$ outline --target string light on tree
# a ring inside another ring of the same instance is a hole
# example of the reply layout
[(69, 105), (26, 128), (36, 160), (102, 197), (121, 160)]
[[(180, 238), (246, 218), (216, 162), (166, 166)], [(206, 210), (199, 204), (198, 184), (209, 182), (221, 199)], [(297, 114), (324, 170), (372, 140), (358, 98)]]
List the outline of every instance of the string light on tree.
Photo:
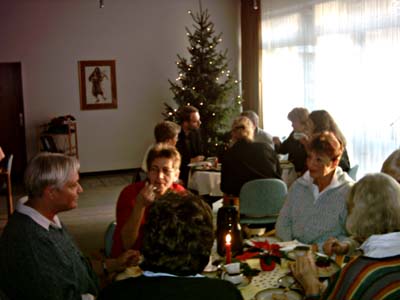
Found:
[[(200, 3), (200, 12), (187, 11), (194, 21), (193, 29), (188, 28), (182, 33), (187, 35), (188, 43), (187, 50), (190, 57), (178, 55), (178, 60), (177, 64), (178, 74), (182, 74), (177, 82), (169, 80), (171, 90), (173, 94), (173, 99), (177, 105), (173, 107), (165, 102), (166, 110), (163, 114), (166, 119), (172, 121), (178, 121), (178, 113), (180, 108), (186, 105), (191, 105), (198, 108), (201, 116), (202, 123), (201, 127), (205, 135), (203, 140), (207, 141), (207, 156), (217, 156), (226, 148), (229, 141), (229, 133), (232, 120), (240, 113), (240, 104), (237, 103), (242, 99), (236, 97), (239, 93), (238, 81), (235, 83), (235, 77), (228, 69), (229, 61), (226, 51), (219, 51), (218, 46), (222, 41), (222, 33), (216, 34), (214, 25), (210, 20), (210, 16), (207, 10), (203, 10)], [(176, 106), (179, 110), (173, 110)]]

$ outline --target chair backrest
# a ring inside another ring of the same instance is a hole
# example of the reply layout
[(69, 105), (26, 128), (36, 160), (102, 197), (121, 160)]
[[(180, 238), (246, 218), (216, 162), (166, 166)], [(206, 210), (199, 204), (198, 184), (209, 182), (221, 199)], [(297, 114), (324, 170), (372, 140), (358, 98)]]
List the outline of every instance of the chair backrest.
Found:
[(359, 166), (357, 163), (356, 165), (355, 165), (352, 167), (350, 169), (348, 173), (348, 174), (352, 179), (356, 181), (357, 179), (357, 174)]
[(6, 166), (7, 172), (11, 175), (12, 164), (13, 160), (13, 154), (10, 154), (8, 158), (7, 164)]
[(239, 197), (240, 201), (240, 214), (249, 217), (259, 218), (266, 217), (277, 217), (283, 205), (287, 192), (287, 187), (284, 181), (277, 179), (257, 179), (248, 182), (242, 186)]
[[(4, 157), (5, 162), (6, 163), (2, 165), (6, 168), (5, 169), (11, 178), (11, 174), (13, 158), (13, 154), (9, 154), (11, 155), (7, 155), (5, 159)], [(7, 187), (7, 180), (4, 181), (0, 180), (0, 191), (2, 191), (6, 189)]]
[(113, 243), (113, 237), (116, 225), (116, 221), (112, 221), (108, 226), (105, 233), (104, 240), (104, 249), (106, 257), (110, 257)]

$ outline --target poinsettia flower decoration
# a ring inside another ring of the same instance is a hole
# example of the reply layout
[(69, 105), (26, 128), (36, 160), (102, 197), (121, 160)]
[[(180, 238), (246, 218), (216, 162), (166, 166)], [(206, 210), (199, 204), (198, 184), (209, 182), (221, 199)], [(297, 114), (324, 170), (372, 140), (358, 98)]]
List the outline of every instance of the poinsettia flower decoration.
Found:
[(267, 240), (264, 242), (252, 242), (253, 246), (247, 249), (242, 255), (236, 256), (236, 259), (243, 261), (252, 258), (260, 258), (260, 266), (263, 271), (271, 271), (275, 269), (276, 263), (280, 264), (283, 256), (282, 252), (280, 250), (281, 247), (277, 244), (269, 244)]

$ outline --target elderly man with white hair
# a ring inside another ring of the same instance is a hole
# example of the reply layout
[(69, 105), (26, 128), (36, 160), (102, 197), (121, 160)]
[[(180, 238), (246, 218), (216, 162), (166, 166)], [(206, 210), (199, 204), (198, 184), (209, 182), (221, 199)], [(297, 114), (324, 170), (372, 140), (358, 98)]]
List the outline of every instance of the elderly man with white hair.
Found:
[(73, 157), (55, 153), (41, 153), (30, 162), (25, 173), (25, 186), (29, 196), (25, 203), (20, 202), (7, 224), (0, 239), (0, 288), (10, 299), (51, 300), (83, 300), (94, 299), (99, 290), (99, 275), (106, 275), (111, 272), (124, 270), (128, 265), (137, 263), (139, 254), (135, 251), (129, 250), (116, 259), (96, 260), (91, 261), (84, 257), (59, 219), (57, 214), (77, 207), (79, 195), (83, 190), (79, 183), (79, 162)]

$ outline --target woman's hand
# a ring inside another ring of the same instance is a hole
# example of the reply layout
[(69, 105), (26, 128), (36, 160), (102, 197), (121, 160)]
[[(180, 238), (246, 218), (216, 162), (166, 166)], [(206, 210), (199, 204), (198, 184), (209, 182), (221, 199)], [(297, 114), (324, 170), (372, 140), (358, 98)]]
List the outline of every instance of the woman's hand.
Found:
[(310, 250), (305, 255), (296, 257), (296, 263), (290, 266), (291, 271), (295, 277), (303, 287), (305, 291), (306, 295), (316, 295), (320, 294), (321, 288), (321, 284), (318, 278), (318, 271)]
[(117, 271), (122, 271), (128, 267), (133, 266), (137, 266), (139, 262), (140, 258), (140, 253), (138, 250), (134, 250), (130, 249), (121, 254), (116, 260), (117, 260), (116, 267), (118, 268)]
[(333, 237), (331, 237), (326, 241), (324, 242), (323, 246), (323, 250), (328, 256), (332, 256), (330, 255), (334, 254), (340, 255), (347, 254), (349, 250), (349, 244), (344, 242), (341, 242), (337, 239)]
[(130, 249), (121, 254), (118, 258), (114, 259), (107, 259), (106, 262), (107, 269), (110, 273), (115, 272), (120, 272), (124, 271), (127, 267), (133, 266), (137, 266), (139, 262), (140, 258), (140, 253), (139, 251)]
[(143, 207), (146, 207), (152, 204), (154, 201), (156, 197), (156, 192), (157, 188), (153, 185), (146, 181), (145, 186), (142, 188), (137, 197), (137, 203)]

